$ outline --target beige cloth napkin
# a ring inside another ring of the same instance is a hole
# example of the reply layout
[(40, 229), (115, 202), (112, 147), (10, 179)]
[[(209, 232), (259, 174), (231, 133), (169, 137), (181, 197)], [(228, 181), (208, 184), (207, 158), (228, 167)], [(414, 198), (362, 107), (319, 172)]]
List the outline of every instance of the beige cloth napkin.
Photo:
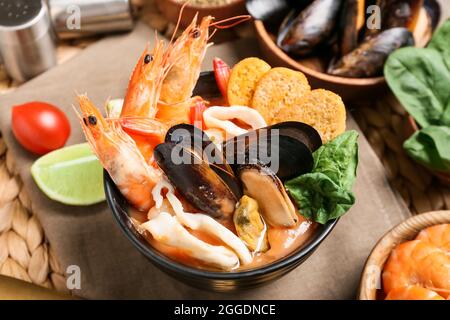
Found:
[[(32, 201), (33, 210), (42, 223), (48, 238), (63, 266), (76, 265), (80, 267), (82, 276), (81, 289), (74, 293), (84, 298), (96, 298), (207, 299), (218, 298), (241, 299), (350, 299), (355, 297), (362, 268), (370, 251), (378, 239), (389, 229), (407, 217), (410, 213), (397, 199), (389, 187), (381, 164), (363, 136), (359, 138), (360, 152), (360, 162), (355, 190), (358, 202), (340, 221), (332, 233), (308, 260), (285, 277), (264, 287), (231, 295), (212, 293), (191, 288), (169, 277), (157, 269), (137, 251), (119, 229), (105, 203), (88, 207), (70, 207), (51, 201), (39, 191), (30, 175), (30, 167), (35, 157), (22, 149), (16, 142), (10, 131), (10, 110), (12, 106), (32, 100), (43, 100), (57, 105), (66, 112), (71, 121), (72, 131), (68, 144), (84, 141), (71, 105), (75, 103), (75, 93), (86, 93), (100, 106), (109, 98), (122, 97), (133, 66), (146, 43), (154, 38), (154, 32), (143, 25), (139, 25), (132, 34), (107, 38), (91, 46), (74, 59), (29, 82), (10, 95), (0, 97), (0, 129), (13, 155), (21, 177)], [(231, 65), (245, 56), (258, 55), (257, 45), (254, 41), (246, 39), (233, 43), (222, 44), (211, 48), (205, 61), (204, 70), (211, 69), (211, 58), (218, 55)], [(353, 119), (349, 115), (348, 127), (358, 129)]]

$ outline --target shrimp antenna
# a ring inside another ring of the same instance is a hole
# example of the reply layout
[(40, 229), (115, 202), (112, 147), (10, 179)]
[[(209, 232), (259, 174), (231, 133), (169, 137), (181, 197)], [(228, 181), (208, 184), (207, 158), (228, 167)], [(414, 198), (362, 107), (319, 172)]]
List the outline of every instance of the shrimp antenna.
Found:
[(178, 18), (177, 23), (173, 32), (172, 36), (170, 40), (170, 43), (174, 42), (175, 36), (178, 30), (181, 23), (182, 16), (185, 8), (190, 2), (192, 0), (187, 0), (182, 6), (180, 10)]
[(76, 107), (72, 104), (71, 105), (71, 106), (75, 113), (79, 119), (80, 120), (82, 120), (82, 116), (81, 115), (78, 111)]
[(213, 35), (214, 36), (218, 29), (216, 27), (211, 33), (208, 38), (208, 42), (211, 38), (212, 40)]
[[(222, 20), (212, 23), (210, 26), (216, 27), (218, 29), (224, 29), (231, 28), (239, 24), (249, 20), (252, 18), (250, 15), (240, 15), (238, 16), (232, 17)], [(227, 23), (228, 22), (233, 22), (229, 24), (222, 25), (220, 24)]]

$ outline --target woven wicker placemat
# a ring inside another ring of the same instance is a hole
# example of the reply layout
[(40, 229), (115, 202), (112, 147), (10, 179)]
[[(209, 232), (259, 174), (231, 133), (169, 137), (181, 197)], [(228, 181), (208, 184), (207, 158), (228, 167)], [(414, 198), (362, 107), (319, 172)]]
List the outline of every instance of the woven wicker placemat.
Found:
[(14, 162), (7, 149), (0, 135), (0, 274), (12, 277), (46, 287), (55, 289), (61, 292), (67, 292), (66, 282), (60, 265), (46, 239), (42, 228), (36, 216), (32, 214), (30, 202), (25, 192), (19, 179), (14, 175)]
[[(8, 150), (0, 134), (0, 274), (12, 277), (62, 292), (68, 293), (64, 271), (61, 267), (45, 235), (38, 218), (33, 214), (29, 200), (23, 188), (20, 179), (14, 172), (14, 160)], [(173, 28), (164, 17), (160, 15), (154, 6), (153, 1), (134, 0), (135, 6), (140, 19), (159, 31), (163, 34), (171, 34)], [(76, 55), (87, 46), (100, 38), (89, 38), (87, 39), (79, 39), (62, 42), (57, 48), (58, 64), (63, 63)], [(8, 93), (17, 88), (19, 84), (9, 78), (3, 66), (0, 63), (0, 95)]]
[(450, 209), (450, 188), (444, 185), (427, 170), (410, 159), (403, 149), (403, 143), (408, 137), (408, 115), (405, 109), (392, 94), (388, 93), (377, 101), (362, 101), (353, 103), (350, 108), (358, 124), (383, 164), (390, 183), (393, 188), (403, 199), (413, 214), (439, 210)]
[[(67, 292), (64, 274), (47, 240), (38, 220), (31, 210), (29, 201), (20, 181), (14, 173), (14, 163), (0, 135), (0, 274), (10, 276), (63, 292)], [(376, 102), (357, 102), (349, 106), (356, 120), (383, 164), (392, 187), (403, 199), (414, 214), (435, 210), (450, 209), (450, 188), (443, 186), (424, 169), (409, 159), (401, 147), (406, 137), (403, 134), (407, 113), (393, 96), (387, 95)], [(167, 36), (171, 35), (174, 28), (155, 8), (153, 0), (133, 0), (140, 20)], [(98, 38), (68, 40), (58, 46), (58, 60), (61, 64), (74, 56), (88, 45), (98, 40)], [(16, 88), (18, 84), (8, 78), (4, 69), (0, 64), (0, 94), (4, 94)], [(232, 31), (240, 37), (250, 37), (253, 29), (243, 26)], [(232, 35), (225, 33), (219, 41), (225, 40)]]

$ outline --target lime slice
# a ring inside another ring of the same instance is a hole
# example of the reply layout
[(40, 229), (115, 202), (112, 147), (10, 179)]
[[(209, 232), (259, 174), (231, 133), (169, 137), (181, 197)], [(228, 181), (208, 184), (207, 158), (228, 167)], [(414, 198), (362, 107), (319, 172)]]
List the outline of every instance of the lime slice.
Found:
[(52, 152), (38, 159), (31, 168), (31, 173), (35, 181), (39, 187), (49, 198), (62, 203), (70, 205), (91, 205), (105, 200), (105, 196), (103, 186), (103, 169), (101, 165), (87, 143), (84, 143), (63, 148)]

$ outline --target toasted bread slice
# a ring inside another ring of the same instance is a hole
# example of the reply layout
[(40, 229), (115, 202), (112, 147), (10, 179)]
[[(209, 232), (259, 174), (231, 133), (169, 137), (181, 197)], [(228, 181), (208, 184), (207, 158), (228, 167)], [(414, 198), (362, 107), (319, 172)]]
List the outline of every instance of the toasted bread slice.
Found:
[(303, 122), (312, 126), (318, 131), (324, 143), (328, 142), (344, 132), (346, 127), (346, 113), (345, 106), (341, 98), (341, 97), (330, 91), (322, 89), (316, 89), (307, 93), (297, 100), (295, 105), (280, 109), (278, 113), (273, 119), (272, 123), (277, 123), (287, 121), (298, 121)]
[(262, 60), (254, 57), (250, 57), (241, 61), (233, 67), (228, 84), (227, 92), (229, 104), (239, 106), (250, 106), (256, 84), (263, 75), (271, 69), (271, 66)]
[(260, 79), (256, 86), (251, 105), (255, 109), (259, 111), (266, 121), (269, 124), (273, 123), (273, 119), (278, 112), (282, 109), (290, 109), (298, 105), (297, 100), (306, 93), (310, 91), (310, 87), (306, 78), (303, 73), (286, 68), (278, 67), (270, 70)]

